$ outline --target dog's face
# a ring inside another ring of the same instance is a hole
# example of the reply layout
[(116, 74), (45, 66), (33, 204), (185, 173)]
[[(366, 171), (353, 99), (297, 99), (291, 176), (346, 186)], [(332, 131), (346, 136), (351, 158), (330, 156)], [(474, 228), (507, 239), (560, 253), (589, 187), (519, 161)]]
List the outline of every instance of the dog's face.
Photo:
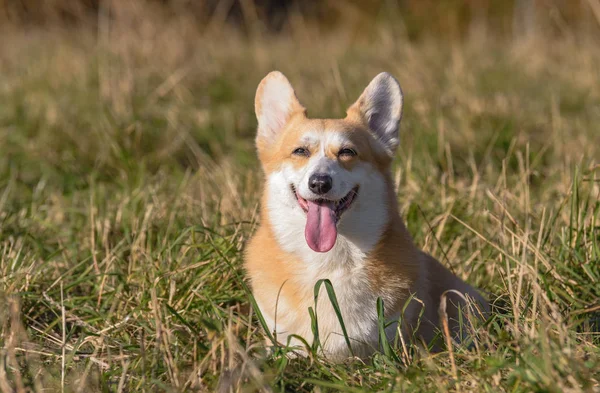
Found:
[(339, 234), (349, 238), (364, 250), (374, 245), (387, 221), (387, 204), (390, 188), (386, 174), (398, 143), (398, 124), (401, 116), (402, 96), (400, 88), (395, 79), (387, 74), (380, 74), (372, 81), (355, 104), (351, 106), (345, 119), (308, 119), (304, 108), (299, 103), (289, 82), (281, 73), (272, 72), (263, 79), (257, 91), (255, 104), (258, 121), (257, 145), (261, 161), (267, 176), (267, 188), (266, 203), (271, 223), (282, 246), (289, 251), (305, 251), (307, 245), (313, 252), (328, 253), (335, 245)]

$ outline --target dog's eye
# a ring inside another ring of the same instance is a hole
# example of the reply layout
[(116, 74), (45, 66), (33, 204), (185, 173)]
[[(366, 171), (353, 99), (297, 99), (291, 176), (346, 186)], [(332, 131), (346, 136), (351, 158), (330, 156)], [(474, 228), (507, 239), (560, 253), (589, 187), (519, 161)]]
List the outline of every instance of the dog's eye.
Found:
[(338, 152), (338, 156), (341, 157), (353, 157), (357, 155), (356, 151), (350, 148), (343, 148)]
[(309, 150), (305, 148), (301, 147), (297, 148), (291, 153), (294, 155), (303, 156), (308, 157), (310, 154)]

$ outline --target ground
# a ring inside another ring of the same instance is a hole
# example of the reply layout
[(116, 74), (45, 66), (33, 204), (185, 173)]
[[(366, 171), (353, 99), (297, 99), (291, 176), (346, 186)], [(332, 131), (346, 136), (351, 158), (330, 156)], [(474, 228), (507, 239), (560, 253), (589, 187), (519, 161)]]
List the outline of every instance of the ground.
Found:
[[(188, 23), (157, 24), (137, 19), (131, 23), (74, 30), (5, 30), (0, 41), (0, 270), (0, 387), (1, 391), (50, 388), (68, 391), (286, 391), (291, 392), (376, 391), (579, 392), (600, 390), (600, 88), (600, 55), (596, 43), (574, 38), (517, 40), (485, 38), (448, 43), (441, 39), (412, 42), (394, 29), (373, 29), (367, 37), (340, 34), (318, 35), (308, 29), (277, 38), (210, 31), (200, 33)], [(340, 117), (374, 76), (387, 70), (399, 79), (406, 97), (400, 147), (394, 165), (400, 210), (417, 244), (470, 283), (484, 290), (499, 307), (494, 317), (478, 330), (478, 341), (469, 348), (455, 345), (438, 354), (392, 345), (369, 361), (333, 364), (315, 354), (305, 359), (289, 359), (281, 347), (268, 354), (258, 316), (253, 310), (242, 263), (244, 244), (256, 227), (262, 178), (253, 145), (256, 122), (253, 112), (254, 91), (261, 78), (274, 68), (286, 73), (311, 116)]]

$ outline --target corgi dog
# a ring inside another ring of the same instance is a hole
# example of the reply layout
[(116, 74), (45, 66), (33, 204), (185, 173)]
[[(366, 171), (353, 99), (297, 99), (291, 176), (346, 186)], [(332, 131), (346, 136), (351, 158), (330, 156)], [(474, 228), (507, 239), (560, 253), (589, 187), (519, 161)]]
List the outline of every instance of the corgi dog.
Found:
[[(350, 106), (344, 119), (311, 119), (298, 100), (290, 83), (282, 73), (275, 71), (268, 74), (259, 84), (255, 99), (255, 108), (258, 124), (256, 143), (259, 158), (266, 177), (261, 203), (260, 225), (246, 247), (245, 264), (254, 297), (271, 332), (279, 343), (301, 345), (298, 335), (310, 343), (314, 338), (309, 307), (316, 310), (320, 346), (324, 356), (340, 361), (352, 355), (365, 358), (379, 350), (378, 297), (383, 301), (386, 324), (385, 333), (390, 341), (399, 333), (402, 339), (418, 337), (428, 343), (438, 333), (440, 303), (444, 302), (449, 329), (455, 338), (458, 333), (460, 314), (471, 304), (484, 313), (488, 310), (488, 303), (476, 290), (454, 275), (436, 260), (416, 247), (399, 214), (391, 166), (399, 141), (399, 124), (402, 116), (403, 96), (399, 83), (388, 73), (377, 74), (354, 104)], [(322, 279), (329, 279), (335, 292), (346, 334), (323, 284), (315, 304), (315, 284)]]

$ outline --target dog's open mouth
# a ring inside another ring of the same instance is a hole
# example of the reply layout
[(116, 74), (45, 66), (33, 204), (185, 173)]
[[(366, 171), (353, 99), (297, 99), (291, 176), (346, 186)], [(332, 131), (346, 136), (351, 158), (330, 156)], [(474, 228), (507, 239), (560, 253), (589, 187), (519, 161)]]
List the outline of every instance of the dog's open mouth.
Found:
[(305, 231), (305, 236), (307, 243), (312, 250), (319, 252), (327, 252), (334, 246), (337, 238), (337, 224), (343, 213), (349, 209), (358, 194), (358, 186), (354, 187), (348, 194), (339, 200), (323, 199), (308, 200), (301, 197), (292, 184), (291, 188), (301, 208), (306, 212), (307, 216)]
[(338, 200), (333, 200), (321, 198), (310, 201), (301, 197), (297, 192), (294, 186), (292, 184), (291, 187), (292, 191), (296, 197), (301, 208), (308, 214), (309, 208), (309, 202), (314, 203), (320, 205), (332, 205), (337, 221), (345, 211), (350, 207), (358, 193), (359, 186), (354, 187), (347, 195), (342, 198)]

